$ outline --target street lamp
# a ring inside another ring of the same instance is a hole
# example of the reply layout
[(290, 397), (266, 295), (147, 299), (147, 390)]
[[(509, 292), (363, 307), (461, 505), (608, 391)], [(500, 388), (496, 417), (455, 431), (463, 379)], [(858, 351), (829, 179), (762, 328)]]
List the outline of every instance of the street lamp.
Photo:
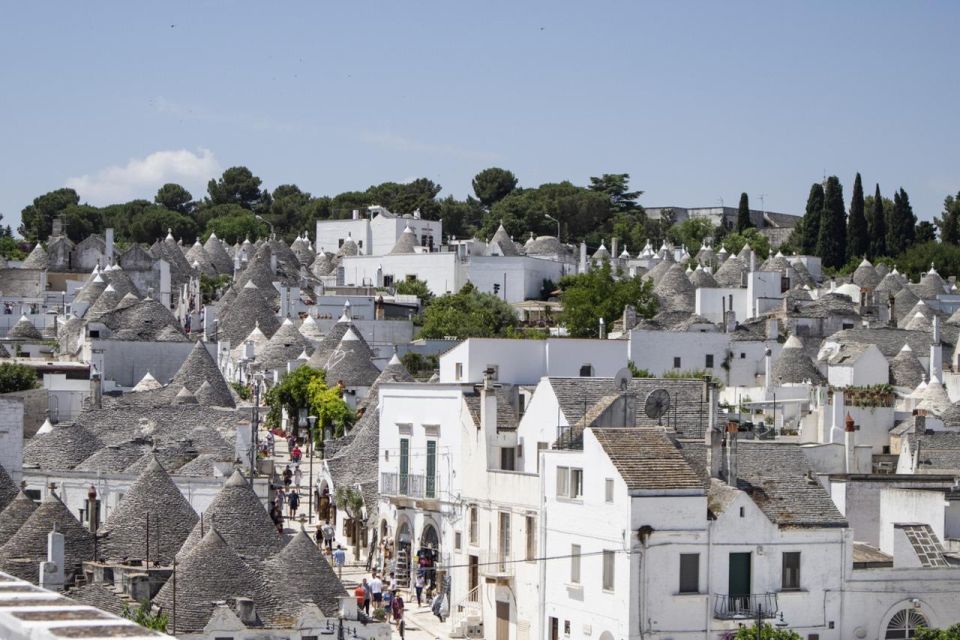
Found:
[(271, 239), (274, 239), (275, 234), (274, 233), (274, 225), (270, 222), (265, 219), (259, 214), (255, 214), (255, 218), (267, 224), (270, 228)]
[(308, 482), (310, 491), (308, 505), (308, 522), (312, 520), (312, 507), (314, 492), (315, 492), (313, 482), (313, 431), (317, 420), (317, 416), (309, 415), (307, 419), (309, 426), (309, 442), (308, 446), (309, 464), (309, 477)]
[(544, 213), (544, 217), (552, 221), (556, 222), (557, 226), (557, 239), (559, 242), (560, 238), (560, 221), (554, 217), (549, 214)]
[(251, 426), (251, 451), (250, 456), (251, 470), (250, 481), (252, 486), (254, 477), (256, 472), (257, 438), (259, 426), (260, 391), (261, 383), (263, 379), (263, 372), (258, 372), (253, 375), (254, 389), (254, 397), (253, 420)]

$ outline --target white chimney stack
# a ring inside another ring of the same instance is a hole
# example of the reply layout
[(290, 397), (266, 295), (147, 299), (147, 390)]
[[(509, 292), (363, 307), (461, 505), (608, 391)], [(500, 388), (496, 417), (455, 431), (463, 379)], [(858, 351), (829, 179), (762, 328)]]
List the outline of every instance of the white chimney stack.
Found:
[(47, 561), (40, 563), (40, 586), (51, 591), (59, 591), (63, 589), (65, 580), (64, 567), (64, 536), (56, 531), (56, 524), (54, 530), (48, 533)]

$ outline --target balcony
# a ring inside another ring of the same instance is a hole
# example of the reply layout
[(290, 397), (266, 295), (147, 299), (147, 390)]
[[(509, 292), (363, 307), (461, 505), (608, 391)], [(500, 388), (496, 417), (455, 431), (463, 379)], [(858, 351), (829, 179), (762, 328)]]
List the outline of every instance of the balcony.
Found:
[(513, 577), (515, 572), (516, 559), (512, 558), (506, 553), (501, 553), (496, 550), (482, 551), (479, 560), (479, 573), (485, 577), (497, 579), (507, 579)]
[(746, 620), (755, 619), (759, 616), (764, 619), (771, 619), (775, 617), (778, 610), (777, 594), (773, 593), (738, 595), (714, 594), (714, 618), (724, 620)]
[(406, 474), (386, 472), (381, 472), (380, 490), (382, 495), (389, 496), (407, 497), (415, 499), (437, 499), (437, 477), (418, 474)]

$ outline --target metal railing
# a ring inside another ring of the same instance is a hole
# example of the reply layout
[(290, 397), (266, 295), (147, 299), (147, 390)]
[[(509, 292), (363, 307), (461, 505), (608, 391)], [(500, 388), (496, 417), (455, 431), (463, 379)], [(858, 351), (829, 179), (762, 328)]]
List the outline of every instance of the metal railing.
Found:
[(481, 585), (480, 584), (470, 589), (464, 597), (451, 608), (451, 617), (450, 619), (451, 629), (455, 629), (470, 616), (477, 616), (482, 614), (480, 599), (480, 591)]
[(773, 592), (763, 594), (739, 595), (714, 594), (714, 617), (718, 619), (755, 619), (759, 616), (765, 619), (775, 618), (778, 608), (777, 595)]
[(402, 496), (420, 499), (435, 499), (438, 494), (436, 476), (428, 476), (421, 474), (406, 474), (391, 472), (381, 472), (381, 494), (391, 496)]

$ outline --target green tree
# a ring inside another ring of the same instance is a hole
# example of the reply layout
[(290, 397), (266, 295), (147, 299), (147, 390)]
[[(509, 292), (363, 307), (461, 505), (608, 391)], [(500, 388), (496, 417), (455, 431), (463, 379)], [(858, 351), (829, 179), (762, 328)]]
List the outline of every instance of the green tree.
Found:
[(95, 233), (102, 233), (105, 228), (102, 211), (95, 207), (88, 205), (70, 205), (59, 213), (63, 227), (63, 232), (73, 243), (78, 243)]
[(960, 191), (956, 196), (948, 195), (944, 201), (944, 208), (940, 218), (935, 221), (940, 230), (940, 237), (942, 242), (952, 244), (956, 244), (960, 243)]
[(916, 219), (909, 201), (908, 195), (902, 187), (894, 195), (892, 210), (889, 213), (888, 223), (887, 244), (888, 252), (893, 256), (901, 253), (914, 244), (915, 239)]
[(861, 177), (858, 171), (855, 178), (847, 228), (847, 254), (850, 258), (867, 256), (870, 252), (870, 243), (867, 219), (865, 213), (865, 205)]
[(175, 238), (182, 239), (184, 243), (193, 243), (198, 234), (198, 228), (195, 220), (191, 217), (160, 206), (153, 206), (144, 210), (131, 221), (129, 227), (129, 239), (135, 242), (140, 242), (149, 244), (159, 239), (165, 238), (169, 230)]
[(434, 297), (426, 282), (417, 279), (411, 280), (403, 280), (395, 284), (395, 293), (403, 295), (413, 295), (417, 296), (423, 306), (426, 307)]
[(457, 200), (451, 195), (439, 202), (439, 218), (443, 223), (443, 231), (447, 236), (468, 237), (475, 233), (483, 223), (484, 210), (479, 200), (469, 197), (464, 201)]
[(211, 233), (215, 233), (219, 239), (230, 244), (243, 241), (248, 238), (252, 243), (260, 237), (266, 237), (269, 232), (268, 226), (263, 222), (259, 220), (250, 212), (245, 212), (240, 214), (214, 218), (207, 223), (206, 227), (207, 237)]
[(931, 242), (936, 240), (936, 227), (933, 222), (924, 220), (918, 222), (915, 229), (914, 238), (914, 243), (922, 243)]
[(35, 369), (25, 365), (7, 362), (9, 363), (0, 363), (0, 394), (5, 393), (28, 390), (36, 387), (37, 383), (37, 377)]
[(341, 511), (347, 514), (353, 529), (353, 533), (352, 537), (354, 541), (354, 558), (361, 558), (360, 541), (362, 537), (362, 530), (366, 523), (363, 514), (364, 500), (362, 492), (356, 488), (351, 486), (341, 484), (337, 487), (334, 498), (337, 508)]
[(870, 239), (870, 248), (869, 255), (871, 259), (887, 255), (887, 245), (886, 241), (887, 235), (886, 214), (884, 210), (884, 202), (880, 192), (879, 184), (876, 184), (875, 193), (871, 200), (868, 196), (864, 204), (865, 210), (870, 212), (868, 219), (868, 231)]
[(322, 446), (322, 441), (327, 433), (332, 437), (342, 437), (354, 423), (356, 415), (342, 398), (342, 390), (336, 386), (328, 387), (325, 382), (325, 378), (313, 377), (307, 384), (308, 409), (311, 415), (317, 416), (320, 429), (311, 434), (315, 444)]
[(491, 167), (476, 174), (472, 181), (473, 190), (478, 200), (488, 210), (492, 205), (501, 200), (515, 190), (517, 186), (517, 178), (511, 171), (496, 167)]
[(193, 198), (189, 191), (180, 185), (173, 183), (167, 183), (160, 188), (154, 198), (155, 203), (165, 208), (178, 213), (186, 215), (191, 214), (195, 205)]
[(644, 192), (639, 190), (635, 191), (629, 191), (629, 181), (630, 177), (628, 173), (620, 174), (604, 174), (599, 177), (591, 177), (588, 188), (593, 191), (601, 193), (608, 197), (613, 211), (622, 212), (632, 211), (638, 208), (637, 200)]
[(914, 244), (894, 259), (899, 271), (916, 280), (930, 269), (931, 263), (934, 264), (939, 274), (944, 278), (951, 276), (960, 276), (960, 246), (932, 241), (930, 242)]
[(923, 627), (916, 629), (913, 636), (914, 640), (960, 640), (960, 624), (956, 624), (944, 629), (932, 629)]
[(747, 229), (754, 226), (750, 218), (750, 212), (748, 194), (744, 192), (740, 197), (736, 225), (735, 229), (737, 233), (741, 233)]
[(716, 229), (708, 218), (689, 218), (682, 222), (671, 227), (667, 232), (667, 236), (672, 242), (685, 246), (691, 254), (701, 247), (705, 239), (713, 236)]
[(342, 398), (338, 389), (327, 387), (324, 371), (303, 366), (285, 375), (280, 382), (268, 391), (266, 401), (270, 408), (267, 418), (269, 423), (279, 426), (283, 410), (296, 422), (302, 408), (310, 415), (317, 416), (319, 428), (312, 434), (317, 444), (322, 446), (322, 440), (325, 432), (340, 436), (353, 422), (354, 415)]
[(563, 309), (560, 320), (572, 337), (597, 337), (599, 333), (599, 318), (603, 318), (607, 327), (620, 318), (626, 305), (633, 305), (637, 310), (638, 317), (650, 318), (656, 313), (658, 303), (653, 293), (653, 284), (638, 277), (615, 279), (608, 262), (599, 267), (580, 274), (562, 277), (559, 283), (561, 292), (560, 299), (563, 305)]
[(436, 297), (423, 313), (423, 324), (419, 336), (425, 338), (443, 338), (449, 336), (455, 336), (460, 339), (471, 337), (494, 337), (503, 336), (509, 329), (517, 327), (519, 323), (514, 309), (497, 295), (479, 292), (473, 284), (467, 283), (459, 292)]
[(10, 260), (21, 260), (25, 258), (27, 254), (20, 247), (18, 242), (11, 235), (0, 236), (0, 257)]
[(741, 233), (731, 233), (726, 235), (723, 240), (722, 245), (730, 255), (734, 255), (738, 254), (745, 244), (749, 244), (751, 248), (760, 260), (764, 260), (769, 256), (770, 250), (770, 244), (768, 238), (755, 228), (750, 228)]
[(31, 244), (37, 241), (46, 241), (52, 230), (52, 222), (66, 207), (79, 205), (79, 196), (72, 188), (62, 188), (47, 193), (34, 199), (32, 204), (24, 208), (21, 212), (21, 224), (18, 232)]
[(222, 204), (236, 204), (246, 209), (259, 210), (265, 203), (264, 192), (261, 192), (261, 179), (253, 175), (247, 167), (240, 166), (227, 169), (220, 179), (209, 181), (207, 189), (210, 203), (215, 205)]
[(128, 604), (124, 602), (121, 613), (121, 616), (144, 628), (166, 633), (169, 620), (167, 615), (163, 613), (154, 614), (148, 602), (141, 602), (135, 610), (132, 610)]
[(801, 253), (805, 255), (815, 255), (816, 253), (824, 201), (824, 189), (822, 183), (814, 183), (811, 187), (808, 197), (804, 216), (802, 220), (802, 236), (799, 243)]
[[(802, 640), (800, 635), (794, 631), (787, 629), (779, 629), (770, 624), (762, 623), (759, 636), (763, 640)], [(757, 631), (757, 624), (740, 627), (734, 637), (734, 640), (757, 640), (758, 636)]]
[(440, 206), (436, 199), (443, 187), (426, 178), (419, 178), (401, 186), (402, 188), (392, 204), (391, 211), (401, 214), (413, 214), (418, 209), (422, 218), (434, 220), (439, 218)]
[(824, 205), (820, 225), (816, 254), (820, 256), (824, 267), (829, 268), (835, 268), (843, 266), (846, 262), (846, 214), (843, 201), (842, 186), (836, 176), (830, 176), (827, 180), (824, 190)]
[(608, 195), (573, 185), (569, 182), (542, 184), (537, 189), (518, 189), (496, 203), (486, 217), (481, 232), (487, 237), (491, 237), (501, 221), (508, 233), (515, 237), (524, 236), (531, 231), (538, 235), (555, 235), (556, 223), (546, 217), (547, 213), (561, 222), (561, 235), (573, 241), (586, 240), (588, 244), (599, 245), (602, 237), (609, 233), (612, 211), (610, 199)]

